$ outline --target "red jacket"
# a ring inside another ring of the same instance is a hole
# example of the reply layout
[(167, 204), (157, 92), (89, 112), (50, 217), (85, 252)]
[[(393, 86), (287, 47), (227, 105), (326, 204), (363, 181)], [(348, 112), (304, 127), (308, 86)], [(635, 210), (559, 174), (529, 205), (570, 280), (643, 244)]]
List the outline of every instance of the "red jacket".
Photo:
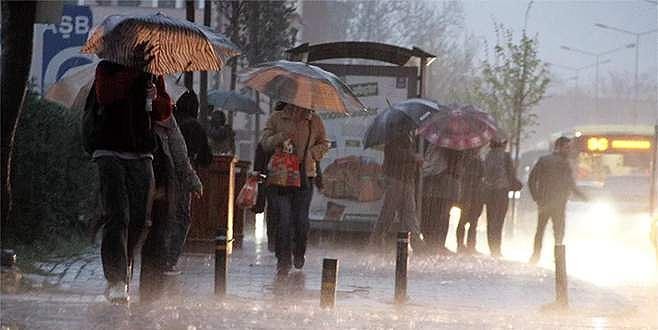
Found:
[(152, 76), (138, 70), (107, 61), (103, 61), (98, 64), (95, 77), (95, 88), (97, 100), (102, 108), (102, 117), (95, 149), (100, 149), (116, 151), (145, 153), (152, 152), (155, 147), (155, 140), (151, 120), (163, 120), (172, 115), (172, 102), (165, 89), (164, 79), (160, 76), (155, 79), (155, 84), (158, 91), (156, 97), (152, 103), (152, 111), (149, 116), (145, 109), (146, 101), (146, 91), (147, 83)]

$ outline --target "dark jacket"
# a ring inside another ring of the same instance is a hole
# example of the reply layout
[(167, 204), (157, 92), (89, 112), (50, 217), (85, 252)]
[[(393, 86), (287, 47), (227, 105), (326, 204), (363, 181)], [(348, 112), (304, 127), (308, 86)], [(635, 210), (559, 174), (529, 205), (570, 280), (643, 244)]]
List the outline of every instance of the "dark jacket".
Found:
[[(94, 140), (94, 149), (99, 149), (123, 152), (152, 153), (156, 145), (150, 118), (153, 112), (163, 113), (171, 111), (171, 102), (164, 89), (164, 82), (160, 76), (156, 82), (159, 86), (157, 98), (153, 102), (154, 111), (150, 114), (145, 110), (146, 100), (146, 91), (147, 83), (151, 76), (146, 73), (107, 61), (101, 61), (97, 66), (94, 83), (97, 100), (102, 109), (98, 132)], [(168, 109), (158, 109), (168, 107)]]
[(208, 166), (212, 161), (212, 152), (209, 145), (207, 136), (203, 127), (197, 119), (183, 113), (176, 113), (176, 119), (180, 126), (180, 130), (184, 138), (190, 161), (196, 166)]
[(468, 156), (463, 161), (463, 175), (461, 179), (461, 201), (476, 202), (481, 200), (481, 193), (484, 187), (483, 183), (484, 171), (483, 161), (477, 156)]
[(208, 133), (212, 146), (212, 148), (215, 153), (226, 154), (235, 154), (235, 133), (230, 126), (225, 125), (218, 126), (211, 125)]
[(544, 156), (539, 159), (532, 169), (529, 175), (528, 184), (532, 197), (540, 206), (564, 206), (572, 192), (580, 193), (576, 188), (575, 182), (573, 178), (571, 167), (567, 159), (564, 157), (554, 153), (554, 154)]
[(387, 177), (406, 182), (413, 182), (416, 177), (419, 165), (416, 159), (415, 145), (411, 136), (407, 134), (403, 134), (387, 143), (384, 149), (384, 160), (383, 165), (384, 173)]

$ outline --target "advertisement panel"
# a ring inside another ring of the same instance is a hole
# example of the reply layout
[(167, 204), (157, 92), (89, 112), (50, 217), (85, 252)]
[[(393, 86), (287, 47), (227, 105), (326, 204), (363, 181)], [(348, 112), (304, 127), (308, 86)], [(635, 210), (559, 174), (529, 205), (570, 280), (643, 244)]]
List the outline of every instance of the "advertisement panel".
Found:
[(321, 191), (316, 188), (309, 213), (313, 227), (331, 226), (339, 223), (348, 227), (346, 230), (369, 230), (371, 223), (375, 221), (382, 206), (384, 189), (382, 168), (383, 151), (374, 149), (364, 149), (363, 144), (365, 132), (377, 114), (386, 109), (389, 103), (400, 102), (416, 95), (417, 67), (410, 67), (321, 64), (322, 68), (336, 74), (350, 86), (368, 110), (348, 115), (329, 113), (320, 113), (326, 128), (328, 137), (331, 141), (331, 149), (321, 163), (324, 187)]

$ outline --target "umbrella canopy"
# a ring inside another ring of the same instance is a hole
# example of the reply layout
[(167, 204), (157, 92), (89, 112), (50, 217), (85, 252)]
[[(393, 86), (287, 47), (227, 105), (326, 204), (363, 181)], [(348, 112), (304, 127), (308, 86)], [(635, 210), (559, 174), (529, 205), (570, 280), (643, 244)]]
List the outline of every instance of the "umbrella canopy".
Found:
[(129, 66), (139, 66), (139, 60), (135, 55), (135, 49), (142, 46), (145, 50), (145, 57), (151, 59), (144, 70), (157, 75), (188, 71), (206, 71), (219, 70), (224, 66), (227, 59), (240, 53), (239, 48), (222, 35), (212, 32), (207, 28), (185, 20), (180, 20), (158, 13), (150, 15), (139, 16), (127, 15), (113, 15), (106, 18), (94, 31), (81, 50), (84, 53), (94, 53), (103, 59)]
[(442, 147), (455, 150), (463, 150), (481, 147), (490, 141), (495, 136), (497, 129), (495, 121), (491, 115), (472, 106), (458, 106), (454, 105), (448, 107), (447, 111), (441, 111), (432, 115), (432, 118), (419, 128), (418, 134), (422, 136), (432, 144)]
[(226, 111), (241, 112), (248, 114), (263, 114), (258, 105), (258, 104), (246, 95), (237, 93), (233, 91), (216, 90), (209, 93), (208, 96), (208, 103), (215, 107)]
[(440, 111), (441, 106), (435, 102), (429, 100), (418, 98), (406, 100), (402, 102), (394, 104), (376, 116), (373, 122), (368, 128), (365, 134), (364, 141), (364, 148), (368, 148), (383, 144), (385, 144), (398, 133), (415, 129), (430, 119), (432, 114)]
[[(94, 80), (96, 67), (98, 62), (83, 65), (73, 68), (66, 72), (62, 78), (50, 87), (43, 98), (69, 108), (79, 110), (83, 109), (89, 92)], [(187, 90), (174, 76), (166, 76), (165, 81), (167, 93), (175, 100)]]
[(241, 79), (244, 84), (272, 98), (299, 106), (299, 107), (321, 111), (345, 113), (364, 110), (365, 107), (346, 84), (333, 74), (318, 67), (301, 62), (294, 62), (282, 60), (273, 62), (264, 63), (248, 69), (241, 73)]

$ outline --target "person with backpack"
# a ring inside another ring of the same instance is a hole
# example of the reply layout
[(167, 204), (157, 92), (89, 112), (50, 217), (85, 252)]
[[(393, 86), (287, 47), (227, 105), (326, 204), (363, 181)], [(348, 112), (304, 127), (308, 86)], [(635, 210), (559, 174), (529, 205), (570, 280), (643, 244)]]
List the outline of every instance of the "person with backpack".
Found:
[(490, 149), (485, 157), (484, 166), (485, 201), (487, 210), (487, 237), (489, 249), (492, 256), (498, 258), (502, 256), (501, 250), (502, 234), (505, 218), (507, 212), (509, 201), (508, 195), (509, 191), (517, 191), (522, 188), (522, 184), (516, 177), (510, 154), (505, 151), (507, 143), (506, 139), (502, 137), (496, 137), (490, 143)]
[(104, 60), (99, 63), (96, 70), (94, 83), (86, 104), (83, 120), (83, 143), (86, 151), (90, 153), (99, 170), (100, 194), (104, 220), (101, 255), (104, 274), (108, 284), (104, 294), (111, 303), (125, 303), (129, 301), (128, 286), (131, 277), (134, 255), (141, 245), (148, 231), (151, 221), (150, 217), (151, 197), (154, 181), (152, 162), (156, 141), (151, 120), (157, 120), (171, 112), (172, 103), (164, 88), (164, 81), (161, 76), (155, 77), (141, 70), (147, 63), (145, 56), (138, 51), (134, 56), (144, 62), (134, 67), (130, 67)]

